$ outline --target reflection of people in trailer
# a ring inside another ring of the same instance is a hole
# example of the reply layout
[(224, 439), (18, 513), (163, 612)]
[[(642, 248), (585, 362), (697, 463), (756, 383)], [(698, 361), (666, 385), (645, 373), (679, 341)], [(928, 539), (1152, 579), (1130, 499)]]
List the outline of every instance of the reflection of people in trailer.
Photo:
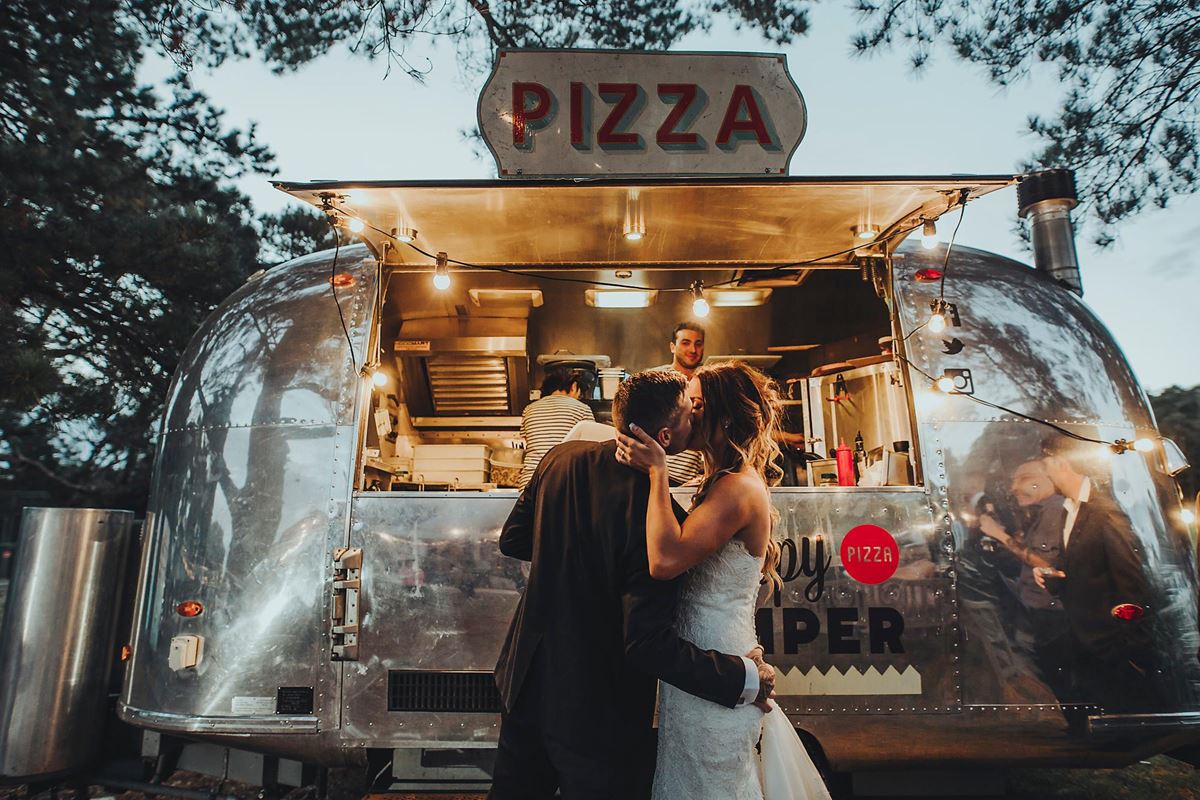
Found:
[(980, 530), (1001, 545), (993, 551), (1000, 570), (1011, 577), (1006, 581), (1019, 604), (1014, 635), (1018, 645), (1031, 655), (1044, 680), (1061, 702), (1070, 701), (1070, 645), (1067, 620), (1060, 600), (1043, 589), (1035, 579), (1035, 570), (1057, 569), (1059, 563), (1065, 512), (1063, 501), (1039, 458), (1022, 463), (1013, 474), (1010, 490), (1019, 510), (1016, 521), (1017, 530), (1008, 529), (994, 515), (986, 513), (980, 516)]
[(1068, 621), (1075, 685), (1079, 700), (1100, 705), (1107, 711), (1154, 709), (1162, 704), (1151, 626), (1151, 594), (1143, 563), (1140, 546), (1127, 516), (1119, 508), (1112, 497), (1077, 468), (1080, 445), (1057, 435), (1043, 442), (1043, 464), (1058, 493), (1064, 497), (1065, 512), (1062, 533), (1063, 551), (1056, 571), (1035, 570), (1037, 584), (1061, 597)]
[(998, 498), (1004, 490), (995, 485), (989, 494), (979, 494), (974, 505), (978, 520), (976, 525), (965, 530), (965, 539), (959, 551), (959, 595), (963, 624), (966, 630), (964, 657), (975, 674), (994, 676), (995, 683), (987, 686), (977, 684), (971, 688), (990, 702), (1025, 704), (1053, 702), (1055, 698), (1045, 681), (1038, 678), (1031, 648), (1019, 646), (1017, 632), (1023, 612), (1010, 584), (1019, 575), (1019, 566), (998, 539), (985, 534), (981, 527), (994, 521), (1001, 530), (1014, 531), (1019, 528), (1016, 518)]

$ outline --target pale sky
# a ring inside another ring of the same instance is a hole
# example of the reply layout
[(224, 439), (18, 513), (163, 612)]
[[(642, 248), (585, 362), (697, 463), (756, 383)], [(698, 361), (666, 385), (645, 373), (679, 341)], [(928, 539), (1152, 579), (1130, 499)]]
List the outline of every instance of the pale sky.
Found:
[[(979, 70), (942, 50), (920, 76), (913, 74), (902, 49), (861, 59), (851, 55), (852, 12), (820, 3), (812, 8), (810, 33), (785, 49), (729, 27), (689, 37), (676, 50), (785, 52), (790, 72), (808, 104), (808, 130), (789, 166), (792, 175), (1008, 174), (1038, 145), (1025, 131), (1029, 113), (1052, 114), (1061, 89), (1053, 70), (1041, 68), (1022, 83), (1003, 92), (987, 81)], [(275, 152), (281, 180), (389, 180), (492, 178), (497, 174), (490, 155), (478, 160), (460, 131), (474, 126), (477, 95), (487, 75), (461, 75), (448, 42), (410, 60), (433, 65), (423, 86), (396, 70), (384, 80), (386, 63), (354, 57), (340, 50), (290, 75), (275, 76), (257, 62), (231, 63), (214, 72), (198, 70), (192, 77), (235, 126), (257, 121), (259, 138)], [(1090, 244), (1090, 231), (1076, 229), (1085, 300), (1115, 335), (1146, 391), (1200, 384), (1200, 360), (1192, 348), (1200, 339), (1200, 315), (1194, 310), (1200, 294), (1200, 256), (1194, 243), (1200, 235), (1200, 197), (1179, 199), (1166, 210), (1150, 210), (1120, 227), (1117, 245), (1103, 251)], [(1016, 217), (1015, 189), (1007, 189), (969, 205), (957, 242), (1032, 262), (1011, 230)], [(239, 183), (260, 211), (275, 211), (292, 201), (259, 176)], [(938, 231), (944, 240), (952, 227), (946, 219)], [(163, 65), (148, 64), (147, 78)]]

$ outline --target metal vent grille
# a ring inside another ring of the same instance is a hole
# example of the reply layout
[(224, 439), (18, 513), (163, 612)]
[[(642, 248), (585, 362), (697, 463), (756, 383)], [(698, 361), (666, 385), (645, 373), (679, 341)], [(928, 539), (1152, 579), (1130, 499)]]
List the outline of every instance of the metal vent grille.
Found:
[(449, 355), (435, 355), (428, 359), (427, 366), (435, 414), (490, 415), (506, 415), (509, 409), (509, 392), (506, 360), (502, 357)]
[(501, 712), (501, 699), (491, 672), (446, 672), (391, 670), (388, 674), (388, 711), (465, 712), (496, 713)]

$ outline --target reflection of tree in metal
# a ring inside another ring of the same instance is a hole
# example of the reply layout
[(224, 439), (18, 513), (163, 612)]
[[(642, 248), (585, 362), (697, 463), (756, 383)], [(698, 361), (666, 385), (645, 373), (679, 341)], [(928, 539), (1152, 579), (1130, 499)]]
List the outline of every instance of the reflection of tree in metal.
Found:
[[(180, 701), (210, 713), (227, 713), (230, 693), (254, 694), (265, 677), (278, 681), (284, 673), (297, 685), (313, 685), (320, 643), (324, 589), (332, 547), (342, 543), (354, 455), (339, 439), (355, 440), (350, 425), (358, 378), (350, 364), (347, 344), (329, 289), (329, 254), (293, 263), (247, 283), (210, 317), (185, 354), (168, 406), (153, 500), (158, 517), (157, 595), (203, 597), (208, 614), (206, 660), (191, 699), (173, 698), (147, 707), (173, 708)], [(346, 269), (360, 272), (357, 288), (339, 296), (353, 334), (360, 334), (368, 305), (358, 300), (372, 289), (373, 269), (364, 269), (361, 250), (342, 255)], [(147, 622), (170, 637), (175, 627), (166, 619)], [(237, 667), (239, 657), (256, 666), (252, 671)], [(146, 681), (146, 692), (167, 691)], [(263, 667), (281, 672), (268, 677)]]
[[(914, 360), (922, 354), (929, 359), (925, 371), (937, 376), (946, 368), (970, 367), (978, 397), (1041, 419), (1121, 423), (1128, 418), (1139, 427), (1150, 425), (1142, 394), (1119, 348), (1102, 324), (1074, 295), (1023, 265), (969, 248), (955, 247), (945, 287), (946, 297), (958, 305), (963, 326), (947, 331), (962, 340), (965, 349), (953, 356), (942, 352), (942, 337), (918, 332), (910, 341)], [(918, 309), (927, 309), (937, 292), (937, 284), (923, 284), (901, 279), (897, 289)], [(906, 274), (925, 266), (942, 266), (934, 258), (917, 247), (903, 247)], [(987, 418), (997, 413), (960, 398), (954, 407), (977, 418)], [(925, 321), (920, 311), (915, 320), (906, 323), (914, 327)]]
[[(341, 382), (329, 367), (344, 362), (344, 344), (333, 334), (340, 333), (335, 315), (314, 319), (313, 303), (329, 295), (322, 266), (315, 270), (290, 269), (271, 280), (269, 299), (256, 285), (235, 295), (215, 319), (216, 324), (199, 334), (200, 350), (186, 360), (181, 374), (190, 380), (178, 386), (170, 417), (191, 389), (187, 421), (197, 426), (205, 439), (194, 455), (206, 459), (202, 474), (216, 484), (214, 492), (193, 493), (194, 498), (210, 507), (192, 509), (189, 518), (211, 520), (217, 504), (224, 506), (229, 522), (223, 562), (209, 565), (228, 571), (234, 580), (263, 556), (263, 546), (288, 545), (279, 541), (290, 450), (296, 440), (329, 438), (328, 426), (336, 422)], [(230, 431), (248, 427), (248, 440), (230, 447)], [(301, 416), (283, 416), (285, 400), (293, 411)], [(280, 435), (280, 425), (290, 426), (286, 435)], [(297, 404), (297, 395), (309, 395)], [(230, 456), (242, 463), (229, 464)]]

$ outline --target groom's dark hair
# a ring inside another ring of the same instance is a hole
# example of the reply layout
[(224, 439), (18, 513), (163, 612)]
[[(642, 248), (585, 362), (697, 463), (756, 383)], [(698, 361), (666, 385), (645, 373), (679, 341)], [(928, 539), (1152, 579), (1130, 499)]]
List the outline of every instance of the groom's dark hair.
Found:
[(612, 412), (614, 425), (623, 433), (629, 435), (628, 423), (633, 422), (653, 437), (663, 427), (669, 427), (674, 420), (680, 398), (686, 390), (687, 380), (683, 375), (672, 370), (646, 370), (634, 374), (622, 382), (613, 401)]

